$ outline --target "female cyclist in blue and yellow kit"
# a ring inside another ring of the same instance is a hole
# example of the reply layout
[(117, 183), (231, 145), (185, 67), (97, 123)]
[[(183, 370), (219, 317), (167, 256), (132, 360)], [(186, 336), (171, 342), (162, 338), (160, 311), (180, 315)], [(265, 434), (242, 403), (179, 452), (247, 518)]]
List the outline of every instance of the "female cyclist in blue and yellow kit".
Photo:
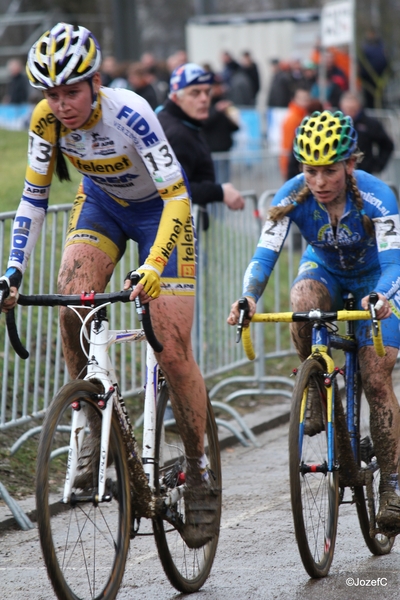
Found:
[[(391, 374), (396, 362), (400, 341), (399, 325), (400, 311), (400, 220), (396, 198), (388, 186), (373, 176), (355, 169), (357, 158), (357, 134), (350, 118), (339, 112), (324, 111), (305, 117), (297, 130), (294, 142), (294, 153), (297, 160), (303, 164), (303, 172), (284, 184), (275, 196), (255, 253), (244, 275), (243, 294), (248, 298), (251, 316), (255, 313), (256, 303), (262, 294), (281, 250), (292, 221), (297, 224), (308, 245), (302, 257), (298, 273), (291, 290), (292, 311), (306, 311), (316, 307), (326, 311), (343, 308), (343, 297), (350, 292), (355, 296), (357, 307), (367, 309), (368, 296), (371, 291), (378, 292), (377, 315), (382, 320), (382, 330), (386, 356), (380, 359), (376, 355), (369, 334), (370, 325), (368, 321), (357, 321), (356, 329), (363, 386), (370, 407), (372, 435), (377, 456), (381, 469), (379, 527), (383, 531), (400, 533), (400, 500), (398, 478), (400, 419), (399, 405), (393, 390)], [(310, 338), (298, 335), (301, 324), (293, 323), (291, 330), (294, 344), (302, 361), (310, 354)], [(239, 314), (237, 301), (232, 306), (228, 321), (232, 326), (237, 323)], [(310, 436), (319, 423), (310, 422)]]
[[(28, 54), (27, 73), (32, 86), (43, 90), (44, 98), (34, 109), (29, 132), (28, 163), (24, 190), (15, 220), (13, 241), (6, 275), (13, 289), (5, 309), (15, 305), (17, 292), (31, 252), (37, 241), (47, 210), (50, 187), (54, 171), (62, 178), (68, 177), (64, 156), (83, 176), (71, 213), (58, 281), (59, 293), (77, 294), (83, 290), (103, 292), (124, 249), (128, 239), (138, 242), (141, 280), (131, 295), (132, 301), (139, 293), (145, 302), (152, 300), (152, 321), (155, 332), (165, 349), (157, 358), (168, 382), (174, 411), (188, 455), (185, 540), (191, 547), (200, 547), (215, 534), (215, 519), (219, 491), (212, 488), (204, 453), (204, 435), (206, 419), (206, 387), (191, 350), (191, 329), (193, 317), (196, 274), (195, 240), (189, 194), (183, 172), (152, 109), (144, 99), (129, 90), (102, 88), (99, 70), (101, 55), (97, 41), (87, 28), (60, 23), (41, 36)], [(76, 317), (71, 310), (60, 314), (64, 355), (71, 378), (78, 378), (87, 363), (78, 346)], [(91, 468), (84, 456), (80, 462), (83, 471)]]

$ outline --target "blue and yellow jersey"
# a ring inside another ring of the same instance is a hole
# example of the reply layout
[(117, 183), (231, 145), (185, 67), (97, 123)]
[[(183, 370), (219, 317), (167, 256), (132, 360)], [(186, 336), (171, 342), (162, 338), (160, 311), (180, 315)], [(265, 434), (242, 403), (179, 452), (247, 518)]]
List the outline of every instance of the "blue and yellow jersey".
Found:
[[(375, 290), (390, 299), (400, 291), (400, 219), (396, 197), (390, 188), (379, 179), (363, 171), (355, 171), (354, 175), (363, 201), (363, 209), (373, 222), (375, 231), (375, 238), (368, 235), (363, 226), (362, 217), (353, 200), (351, 192), (347, 193), (346, 206), (336, 228), (332, 227), (329, 214), (324, 205), (318, 202), (310, 192), (309, 196), (280, 221), (266, 220), (257, 248), (245, 275), (243, 289), (245, 295), (255, 296), (254, 290), (262, 291), (281, 251), (292, 222), (296, 223), (308, 244), (305, 256), (325, 268), (328, 272), (343, 278), (360, 279), (375, 272), (379, 278)], [(272, 206), (285, 205), (294, 201), (297, 194), (304, 186), (304, 175), (300, 174), (284, 184), (273, 199)]]

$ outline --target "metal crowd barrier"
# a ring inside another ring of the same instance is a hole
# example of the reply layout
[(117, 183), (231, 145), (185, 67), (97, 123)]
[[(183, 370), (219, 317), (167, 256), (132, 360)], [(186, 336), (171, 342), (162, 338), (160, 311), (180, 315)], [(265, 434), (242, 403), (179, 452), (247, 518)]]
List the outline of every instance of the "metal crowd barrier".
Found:
[[(240, 345), (235, 343), (235, 331), (225, 323), (231, 303), (240, 296), (244, 271), (254, 251), (260, 232), (260, 221), (258, 215), (258, 193), (253, 189), (241, 193), (247, 198), (244, 211), (230, 211), (223, 203), (208, 205), (208, 230), (204, 229), (204, 213), (195, 210), (195, 221), (198, 237), (198, 289), (195, 320), (192, 339), (195, 356), (207, 382), (217, 407), (217, 391), (248, 362)], [(15, 428), (20, 435), (10, 449), (12, 454), (28, 439), (39, 432), (44, 414), (57, 390), (69, 379), (62, 355), (57, 309), (38, 307), (17, 307), (16, 318), (21, 337), (31, 356), (24, 362), (12, 350), (5, 329), (5, 319), (0, 317), (0, 371), (2, 379), (0, 398), (0, 432)], [(22, 293), (55, 293), (57, 285), (57, 277), (71, 204), (50, 206), (42, 232), (30, 261), (21, 289)], [(139, 344), (112, 347), (114, 362), (124, 395), (128, 397), (141, 391), (144, 383), (144, 351)], [(219, 419), (218, 424), (230, 430), (243, 443), (257, 443), (252, 433), (229, 402), (233, 398), (225, 398), (218, 405), (219, 410), (225, 410), (228, 419)], [(270, 380), (263, 375), (265, 353), (262, 338), (257, 337), (258, 357), (253, 366), (254, 376), (247, 378), (235, 377), (238, 388), (249, 387), (253, 395), (257, 385), (262, 393), (271, 393), (267, 390)], [(0, 271), (5, 271), (8, 258), (13, 220), (16, 212), (0, 213)], [(126, 273), (137, 264), (136, 245), (131, 241), (110, 282), (110, 290), (122, 289)], [(111, 327), (126, 328), (136, 326), (134, 305), (112, 305), (109, 310)], [(245, 180), (242, 169), (257, 187), (262, 185), (262, 170), (258, 161), (253, 165), (250, 160), (245, 166), (232, 165), (232, 181), (238, 188)], [(279, 330), (275, 329), (267, 356), (284, 356), (291, 350), (281, 339)], [(22, 528), (30, 527), (28, 521), (21, 516), (21, 511), (6, 491), (4, 485), (0, 484), (0, 494), (7, 503)], [(275, 289), (275, 310), (280, 302), (277, 287), (270, 286)], [(218, 388), (212, 388), (215, 378), (222, 379)], [(274, 279), (279, 280), (279, 268)]]

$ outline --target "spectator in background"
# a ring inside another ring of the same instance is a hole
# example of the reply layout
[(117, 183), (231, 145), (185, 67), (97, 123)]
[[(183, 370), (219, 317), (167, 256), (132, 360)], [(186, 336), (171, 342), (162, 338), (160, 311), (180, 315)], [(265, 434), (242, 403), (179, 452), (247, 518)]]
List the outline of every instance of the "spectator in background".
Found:
[(223, 51), (221, 55), (221, 61), (223, 66), (221, 74), (224, 82), (229, 88), (231, 84), (231, 79), (233, 75), (237, 70), (240, 66), (239, 64), (232, 56), (228, 51)]
[(260, 89), (260, 81), (258, 67), (254, 61), (249, 51), (242, 51), (242, 57), (241, 66), (244, 71), (252, 83), (252, 85), (254, 100), (253, 104), (255, 105), (256, 101), (257, 95)]
[(303, 88), (306, 84), (302, 62), (301, 58), (296, 54), (291, 57), (290, 64), (290, 72), (292, 92), (292, 99), (295, 92), (299, 87)]
[(27, 103), (29, 99), (29, 88), (27, 76), (25, 74), (24, 66), (21, 60), (17, 58), (12, 58), (7, 63), (7, 71), (9, 76), (9, 80), (7, 84), (6, 93), (3, 99), (3, 103), (8, 104), (20, 104)]
[(180, 66), (188, 62), (187, 54), (185, 50), (179, 50), (167, 57), (166, 64), (169, 75), (171, 75), (174, 70)]
[(365, 108), (382, 108), (382, 97), (384, 89), (387, 83), (390, 72), (390, 67), (388, 58), (383, 43), (376, 30), (371, 28), (367, 33), (359, 55), (359, 67), (361, 83), (363, 88), (365, 104)]
[(292, 97), (292, 83), (290, 73), (290, 68), (288, 63), (281, 62), (275, 58), (270, 61), (273, 72), (270, 83), (267, 101), (267, 106), (270, 108), (278, 107), (287, 108)]
[(307, 88), (311, 93), (311, 90), (317, 81), (318, 73), (318, 66), (312, 61), (307, 59), (303, 61), (302, 65), (303, 73), (303, 87)]
[(279, 163), (281, 174), (284, 180), (288, 180), (288, 173), (289, 161), (293, 146), (293, 141), (295, 136), (295, 132), (302, 120), (307, 114), (309, 103), (311, 98), (310, 93), (306, 88), (300, 87), (295, 91), (293, 99), (289, 104), (287, 115), (282, 124), (281, 147), (281, 152), (279, 160)]
[(230, 82), (228, 88), (227, 94), (232, 103), (238, 106), (254, 107), (255, 101), (252, 82), (246, 71), (239, 64), (235, 67), (232, 67), (233, 71), (230, 77)]
[(360, 96), (357, 93), (347, 92), (342, 95), (340, 102), (340, 110), (346, 115), (351, 117), (358, 136), (358, 148), (363, 153), (363, 157), (357, 168), (361, 169), (369, 173), (377, 175), (383, 171), (387, 164), (394, 150), (394, 143), (381, 124), (376, 118), (370, 117), (365, 114)]
[(232, 210), (244, 209), (244, 200), (239, 191), (230, 183), (219, 184), (215, 182), (215, 174), (210, 150), (205, 139), (202, 129), (204, 120), (208, 119), (210, 103), (211, 86), (213, 82), (213, 73), (205, 71), (201, 66), (193, 63), (188, 63), (175, 69), (170, 78), (170, 92), (169, 97), (157, 111), (159, 119), (169, 142), (188, 179), (193, 203), (200, 206), (204, 213), (204, 228), (208, 226), (207, 204), (213, 202), (223, 202)]
[[(348, 80), (344, 72), (340, 68), (335, 65), (334, 58), (334, 54), (331, 52), (325, 52), (326, 78), (326, 101), (329, 108), (338, 109), (341, 95), (348, 90)], [(316, 81), (311, 90), (312, 97), (316, 98), (320, 98), (321, 94), (319, 83), (319, 81)]]
[(118, 69), (118, 64), (116, 58), (113, 56), (106, 56), (102, 61), (100, 68), (100, 73), (101, 77), (102, 85), (106, 87), (109, 87), (112, 81), (116, 78)]
[[(297, 175), (302, 171), (302, 165), (297, 160), (294, 155), (293, 150), (290, 154), (289, 158), (287, 174), (287, 179), (291, 179)], [(317, 99), (311, 98), (307, 106), (306, 110), (306, 114), (310, 115), (315, 112), (323, 112), (323, 106), (321, 102)]]
[(155, 88), (158, 99), (158, 104), (162, 104), (168, 95), (169, 81), (170, 74), (167, 67), (166, 61), (159, 61), (152, 53), (146, 52), (141, 55), (141, 63), (147, 70), (151, 85)]
[(145, 99), (150, 105), (153, 110), (155, 110), (159, 104), (158, 97), (155, 89), (151, 83), (150, 84), (151, 76), (148, 70), (139, 62), (135, 62), (130, 64), (127, 70), (127, 78), (130, 89)]
[[(238, 110), (231, 101), (227, 99), (225, 86), (221, 75), (215, 75), (211, 90), (211, 100), (208, 117), (203, 123), (203, 131), (208, 145), (212, 153), (221, 153), (228, 152), (231, 148), (233, 144), (233, 133), (239, 130), (240, 115)], [(217, 183), (223, 183), (229, 181), (230, 177), (230, 163), (229, 158), (223, 158), (219, 157), (214, 162), (214, 167)]]

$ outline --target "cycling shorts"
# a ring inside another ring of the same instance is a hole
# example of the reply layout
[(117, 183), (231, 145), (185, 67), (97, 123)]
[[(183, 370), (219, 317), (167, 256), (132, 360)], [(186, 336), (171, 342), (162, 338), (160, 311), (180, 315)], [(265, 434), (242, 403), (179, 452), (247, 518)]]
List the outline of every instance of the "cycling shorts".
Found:
[[(139, 265), (144, 263), (149, 254), (158, 230), (164, 203), (160, 196), (147, 201), (129, 204), (123, 201), (119, 202), (109, 196), (84, 176), (71, 211), (66, 238), (65, 247), (79, 243), (88, 244), (104, 251), (115, 266), (124, 253), (127, 241), (131, 239), (138, 243)], [(193, 221), (190, 216), (165, 267), (161, 279), (161, 294), (193, 296), (195, 292), (196, 272), (196, 255), (197, 243)]]
[[(350, 293), (355, 297), (357, 310), (363, 310), (360, 301), (372, 291), (373, 292), (381, 274), (364, 275), (361, 282), (355, 278), (346, 278), (343, 273), (333, 274), (313, 259), (311, 261), (305, 253), (300, 262), (299, 271), (293, 285), (297, 282), (307, 279), (318, 281), (325, 285), (330, 295), (332, 303), (331, 310), (339, 310), (343, 309), (344, 303), (343, 299)], [(394, 299), (390, 299), (392, 313), (389, 318), (380, 321), (384, 346), (400, 348), (400, 332), (399, 328), (400, 312), (400, 307)], [(354, 321), (356, 338), (359, 347), (373, 345), (373, 341), (371, 335), (371, 320), (364, 321)]]

